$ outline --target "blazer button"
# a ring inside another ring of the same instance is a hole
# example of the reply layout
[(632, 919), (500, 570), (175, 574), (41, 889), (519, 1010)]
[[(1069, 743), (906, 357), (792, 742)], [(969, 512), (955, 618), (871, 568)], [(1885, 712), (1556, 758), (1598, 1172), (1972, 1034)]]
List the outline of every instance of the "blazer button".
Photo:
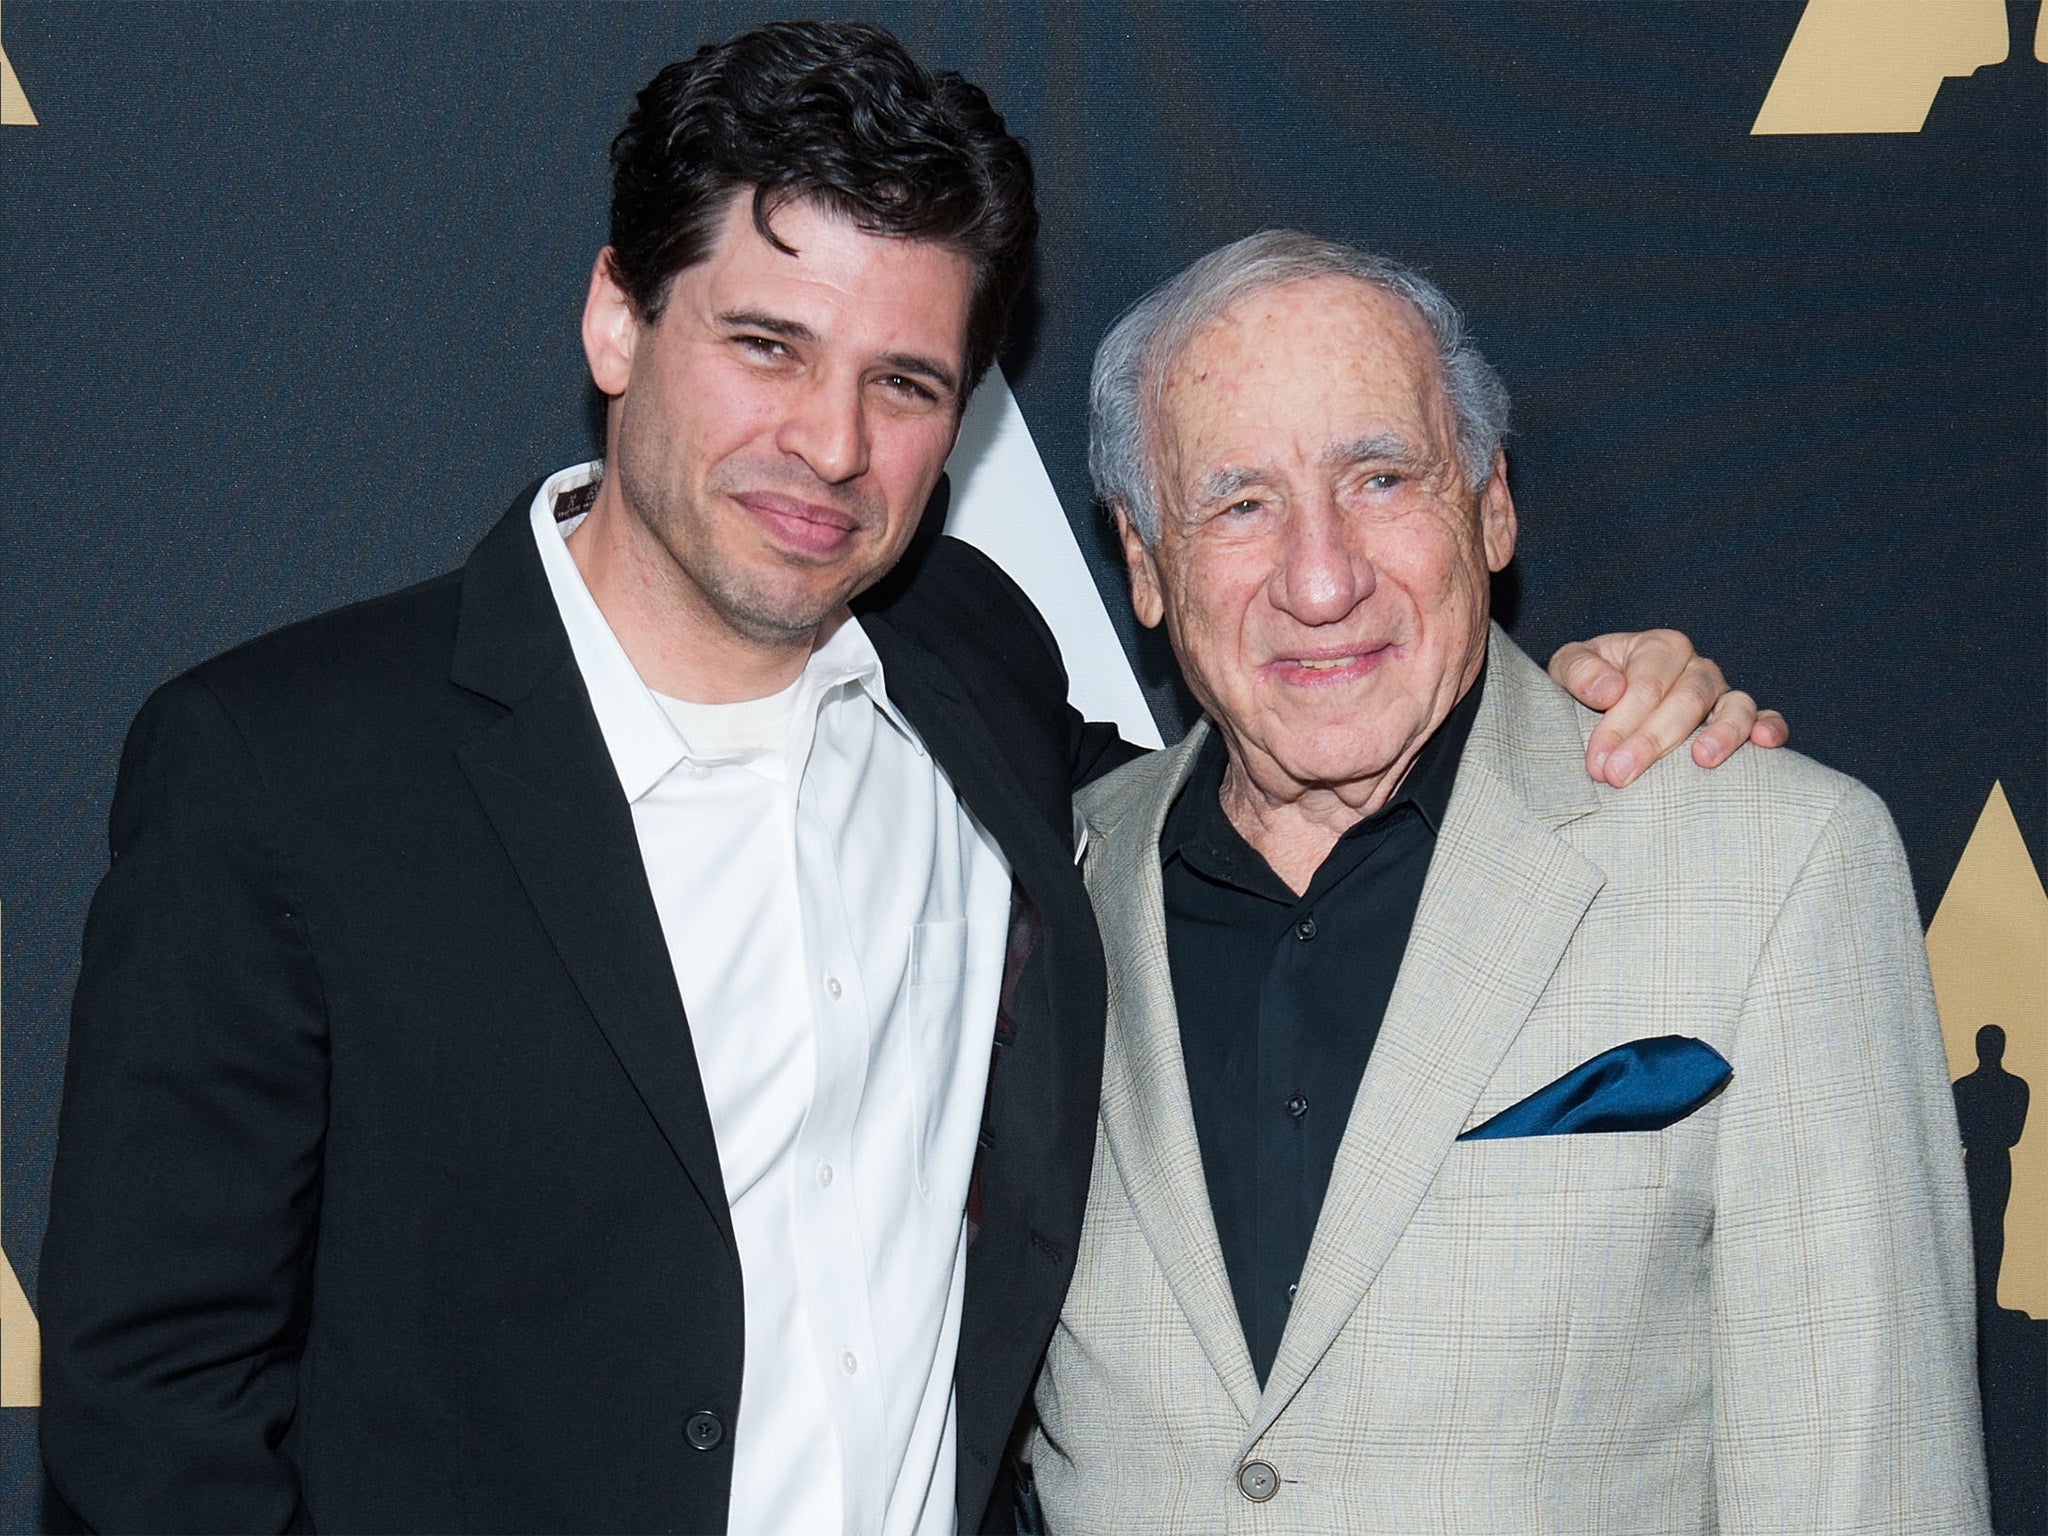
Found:
[(1264, 1502), (1274, 1497), (1279, 1488), (1279, 1479), (1276, 1470), (1263, 1461), (1253, 1460), (1244, 1464), (1239, 1471), (1237, 1481), (1244, 1496), (1255, 1502)]
[(685, 1437), (692, 1447), (702, 1453), (716, 1449), (722, 1442), (725, 1432), (723, 1422), (716, 1413), (708, 1410), (701, 1410), (689, 1416), (684, 1428)]

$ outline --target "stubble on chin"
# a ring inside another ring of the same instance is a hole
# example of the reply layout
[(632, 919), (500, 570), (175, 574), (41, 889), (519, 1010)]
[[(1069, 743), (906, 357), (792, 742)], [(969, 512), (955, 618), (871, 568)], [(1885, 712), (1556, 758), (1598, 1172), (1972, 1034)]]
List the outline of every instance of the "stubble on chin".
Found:
[[(795, 561), (786, 562), (790, 581), (783, 590), (771, 579), (786, 563), (771, 559), (763, 572), (751, 571), (719, 548), (704, 509), (692, 505), (690, 495), (663, 466), (651, 473), (636, 452), (625, 451), (617, 467), (621, 497), (629, 515), (647, 537), (649, 553), (662, 568), (655, 578), (671, 585), (686, 605), (702, 610), (737, 637), (755, 645), (780, 649), (807, 648), (821, 625), (844, 606), (844, 598), (823, 596), (803, 585)], [(705, 487), (706, 500), (715, 507), (724, 495), (716, 475)]]
[(812, 594), (805, 594), (806, 601), (800, 602), (759, 590), (755, 584), (729, 579), (731, 573), (715, 570), (705, 573), (697, 583), (706, 600), (730, 628), (748, 640), (759, 645), (791, 648), (808, 647), (822, 624), (845, 604), (837, 599), (821, 604)]

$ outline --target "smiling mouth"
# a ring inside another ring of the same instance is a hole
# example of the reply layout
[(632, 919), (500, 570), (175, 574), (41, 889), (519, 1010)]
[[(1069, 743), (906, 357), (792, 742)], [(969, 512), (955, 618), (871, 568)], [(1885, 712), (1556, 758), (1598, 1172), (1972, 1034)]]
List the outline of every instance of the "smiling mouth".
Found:
[(772, 492), (740, 493), (733, 498), (775, 543), (795, 553), (815, 558), (827, 558), (843, 552), (854, 540), (861, 527), (861, 520), (855, 515), (838, 508)]
[(1329, 684), (1366, 676), (1399, 652), (1398, 648), (1389, 643), (1344, 653), (1276, 658), (1267, 668), (1279, 681), (1308, 685)]

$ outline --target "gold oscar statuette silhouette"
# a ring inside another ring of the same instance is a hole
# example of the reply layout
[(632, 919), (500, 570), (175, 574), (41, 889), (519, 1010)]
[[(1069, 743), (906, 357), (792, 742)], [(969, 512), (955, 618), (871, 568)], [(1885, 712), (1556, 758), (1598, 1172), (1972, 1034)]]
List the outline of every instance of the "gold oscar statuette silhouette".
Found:
[[(2001, 1243), (1979, 1233), (1980, 1265), (1988, 1255), (1997, 1263), (1996, 1276), (1979, 1276), (1987, 1298), (2001, 1308), (2048, 1320), (2048, 1137), (2040, 1105), (2028, 1116), (2019, 1082), (2040, 1090), (2048, 1081), (2048, 895), (2000, 784), (1995, 784), (1925, 937), (1951, 1077), (1956, 1082), (1967, 1157), (1979, 1159), (1972, 1194), (1979, 1223), (1992, 1214), (1984, 1192), (1994, 1180), (2006, 1180), (2010, 1191), (2003, 1201)], [(2009, 1172), (1989, 1166), (2009, 1159)]]
[[(1944, 79), (1969, 76), (1982, 67), (2004, 62), (2011, 48), (2004, 0), (1809, 0), (1750, 132), (1754, 135), (1919, 133)], [(2048, 33), (2037, 26), (2035, 56), (2048, 60)]]

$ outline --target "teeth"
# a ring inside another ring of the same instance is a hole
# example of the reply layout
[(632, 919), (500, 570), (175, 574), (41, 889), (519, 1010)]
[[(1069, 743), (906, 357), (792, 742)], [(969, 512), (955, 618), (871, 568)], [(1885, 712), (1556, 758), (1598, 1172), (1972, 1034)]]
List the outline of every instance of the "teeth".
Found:
[(1329, 670), (1343, 665), (1353, 658), (1341, 657), (1321, 660), (1300, 659), (1296, 664), (1302, 667), (1313, 670)]

